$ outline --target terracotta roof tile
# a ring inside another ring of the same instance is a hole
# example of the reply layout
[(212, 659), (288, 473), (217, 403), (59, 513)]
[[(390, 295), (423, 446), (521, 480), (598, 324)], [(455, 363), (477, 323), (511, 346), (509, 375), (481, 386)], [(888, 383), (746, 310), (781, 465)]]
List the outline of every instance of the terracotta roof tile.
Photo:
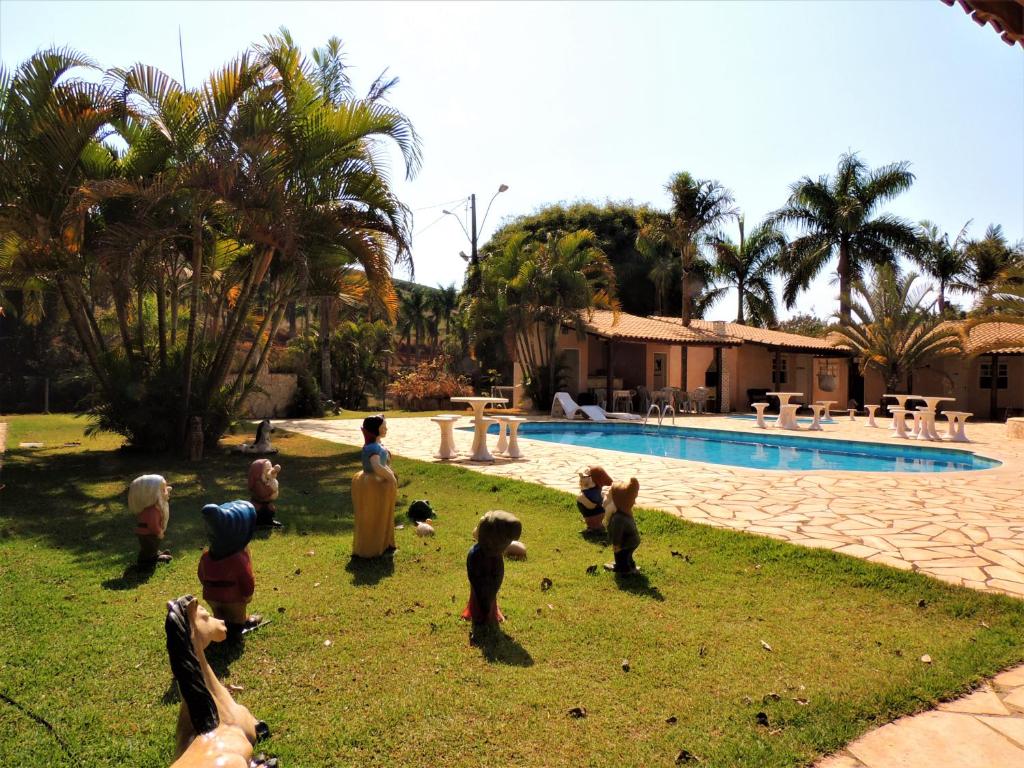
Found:
[(605, 310), (595, 310), (589, 317), (585, 327), (587, 331), (599, 337), (628, 341), (645, 341), (672, 344), (717, 345), (733, 346), (741, 343), (740, 339), (716, 334), (711, 330), (700, 328), (684, 328), (679, 321), (673, 322), (655, 318), (642, 317), (623, 312), (618, 313), (617, 322), (612, 311)]
[[(722, 323), (724, 333), (728, 336), (736, 338), (748, 343), (754, 343), (783, 348), (799, 350), (818, 350), (832, 352), (836, 351), (835, 345), (826, 339), (801, 335), (733, 323)], [(695, 330), (714, 331), (716, 321), (702, 320), (691, 320), (691, 328)], [(681, 326), (681, 320), (677, 318), (659, 317), (662, 321)]]
[(969, 355), (987, 353), (1010, 354), (1024, 354), (1024, 323), (991, 322), (978, 324), (970, 330), (965, 348), (965, 352)]

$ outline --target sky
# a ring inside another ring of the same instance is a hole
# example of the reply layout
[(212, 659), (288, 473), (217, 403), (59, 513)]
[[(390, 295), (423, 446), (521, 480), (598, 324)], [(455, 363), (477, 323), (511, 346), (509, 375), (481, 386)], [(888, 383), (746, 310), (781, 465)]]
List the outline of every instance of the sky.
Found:
[[(461, 283), (469, 244), (458, 222), (442, 210), (464, 213), (467, 195), (476, 192), (480, 215), (501, 183), (510, 189), (497, 197), (480, 234), (483, 243), (502, 221), (555, 202), (625, 200), (667, 208), (666, 181), (679, 170), (719, 181), (732, 191), (749, 228), (784, 203), (793, 181), (833, 173), (841, 153), (856, 150), (871, 167), (906, 160), (917, 177), (914, 187), (884, 208), (913, 222), (927, 217), (953, 237), (968, 220), (976, 237), (991, 223), (1001, 223), (1011, 242), (1024, 238), (1024, 49), (1005, 45), (990, 27), (980, 28), (959, 9), (935, 0), (812, 2), (347, 3), (343, 2), (33, 2), (0, 0), (0, 61), (9, 69), (42, 47), (70, 44), (109, 68), (144, 61), (181, 79), (178, 35), (181, 30), (185, 82), (190, 86), (265, 35), (285, 26), (306, 51), (336, 35), (343, 40), (356, 86), (362, 91), (384, 68), (401, 79), (390, 100), (410, 118), (423, 141), (424, 164), (414, 179), (406, 180), (397, 154), (393, 171), (399, 196), (415, 213), (413, 253), (416, 281), (429, 285)], [(835, 311), (837, 288), (823, 274), (790, 310), (828, 317)], [(735, 317), (734, 293), (707, 314), (715, 320)]]

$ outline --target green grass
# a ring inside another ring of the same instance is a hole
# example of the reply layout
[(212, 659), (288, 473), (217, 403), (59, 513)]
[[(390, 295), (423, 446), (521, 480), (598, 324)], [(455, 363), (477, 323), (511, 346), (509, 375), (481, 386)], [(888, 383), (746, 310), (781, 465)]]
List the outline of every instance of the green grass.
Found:
[[(640, 512), (642, 580), (617, 582), (610, 574), (586, 570), (611, 558), (607, 547), (583, 540), (572, 496), (537, 486), (497, 479), (457, 468), (396, 459), (401, 504), (426, 496), (441, 514), (436, 538), (419, 541), (408, 528), (399, 532), (394, 568), (348, 569), (352, 520), (348, 485), (357, 465), (356, 449), (280, 433), (282, 496), (278, 510), (288, 528), (252, 545), (258, 584), (253, 608), (273, 620), (234, 652), (219, 651), (214, 660), (227, 682), (245, 686), (236, 696), (273, 729), (265, 749), (289, 768), (328, 766), (671, 766), (682, 748), (701, 758), (700, 766), (786, 766), (807, 764), (873, 726), (967, 690), (981, 679), (1024, 658), (1024, 602), (951, 587), (933, 580), (825, 552), (683, 522), (657, 512)], [(201, 590), (194, 573), (204, 538), (198, 511), (205, 502), (243, 497), (247, 459), (224, 452), (198, 465), (119, 452), (115, 437), (81, 438), (82, 420), (53, 417), (12, 417), (0, 505), (0, 692), (52, 724), (75, 758), (66, 758), (52, 734), (16, 707), (0, 700), (0, 752), (11, 766), (167, 766), (170, 762), (177, 707), (164, 646), (165, 600)], [(529, 560), (509, 563), (499, 601), (506, 615), (505, 636), (483, 651), (468, 644), (468, 627), (458, 618), (468, 593), (463, 562), (475, 520), (490, 507), (511, 510), (523, 520)], [(175, 561), (141, 582), (131, 572), (136, 544), (125, 502), (127, 483), (141, 472), (162, 472), (174, 486), (168, 539)], [(55, 444), (82, 439), (81, 447), (18, 450), (20, 440)], [(588, 709), (584, 720), (567, 716), (577, 705)], [(756, 725), (757, 712), (767, 713), (769, 727)]]

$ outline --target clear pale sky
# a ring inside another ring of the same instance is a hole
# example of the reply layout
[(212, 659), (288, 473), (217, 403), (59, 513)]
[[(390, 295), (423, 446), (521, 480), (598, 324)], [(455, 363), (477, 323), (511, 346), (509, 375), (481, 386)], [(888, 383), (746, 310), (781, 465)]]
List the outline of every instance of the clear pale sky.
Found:
[[(1005, 45), (990, 27), (980, 28), (959, 9), (934, 0), (894, 2), (412, 3), (31, 2), (0, 0), (0, 59), (8, 69), (41, 47), (71, 44), (107, 67), (144, 61), (180, 78), (178, 28), (182, 33), (187, 84), (194, 85), (229, 58), (284, 24), (306, 51), (335, 34), (343, 39), (360, 91), (385, 67), (402, 81), (390, 100), (409, 115), (423, 139), (425, 166), (414, 180), (397, 184), (402, 198), (415, 212), (414, 258), (418, 283), (461, 283), (468, 243), (457, 222), (437, 205), (476, 193), (482, 209), (501, 182), (511, 187), (495, 201), (482, 240), (503, 219), (558, 201), (613, 199), (667, 206), (664, 182), (677, 170), (720, 181), (732, 190), (750, 226), (784, 202), (790, 184), (802, 176), (832, 173), (841, 152), (856, 149), (871, 166), (908, 159), (918, 182), (887, 209), (914, 221), (928, 217), (953, 235), (970, 218), (979, 237), (989, 222), (1001, 223), (1012, 242), (1024, 237), (1024, 50)], [(826, 317), (834, 311), (836, 289), (823, 276), (796, 307)], [(732, 296), (709, 314), (723, 320), (735, 315)]]

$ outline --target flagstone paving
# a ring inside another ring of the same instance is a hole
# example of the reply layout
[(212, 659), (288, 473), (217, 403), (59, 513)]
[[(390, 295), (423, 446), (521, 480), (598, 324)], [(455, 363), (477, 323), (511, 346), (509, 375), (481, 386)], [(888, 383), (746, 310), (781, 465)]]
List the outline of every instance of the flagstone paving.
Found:
[[(468, 461), (473, 432), (455, 429), (460, 458), (449, 462), (475, 471), (529, 481), (574, 493), (578, 492), (577, 468), (599, 464), (614, 478), (637, 477), (640, 484), (639, 505), (665, 511), (691, 521), (774, 537), (808, 547), (822, 547), (896, 568), (919, 571), (953, 584), (1024, 598), (1024, 440), (1009, 440), (1005, 424), (968, 424), (972, 443), (954, 446), (1003, 462), (999, 468), (975, 471), (914, 474), (819, 471), (765, 471), (519, 439), (524, 458), (483, 463)], [(900, 719), (867, 733), (842, 751), (819, 762), (817, 768), (982, 768), (1024, 766), (1024, 670), (1023, 666), (1003, 673), (979, 691), (926, 713)], [(438, 429), (428, 418), (394, 419), (385, 442), (390, 450), (403, 457), (432, 461), (440, 440)], [(275, 422), (275, 426), (335, 442), (360, 446), (359, 420), (292, 420)], [(862, 418), (852, 422), (842, 418), (819, 433), (802, 433), (806, 437), (906, 444), (885, 428), (868, 428)], [(716, 416), (680, 418), (681, 425), (759, 433), (753, 422)]]
[[(959, 447), (1005, 462), (1000, 467), (988, 470), (917, 474), (820, 471), (779, 471), (757, 470), (519, 439), (525, 458), (482, 463), (468, 461), (472, 432), (455, 429), (455, 440), (462, 457), (450, 462), (476, 471), (531, 481), (574, 493), (578, 492), (577, 468), (598, 463), (614, 478), (637, 477), (641, 485), (638, 503), (697, 522), (770, 536), (806, 546), (821, 547), (902, 569), (920, 571), (953, 584), (1024, 597), (1024, 441), (1007, 439), (1005, 424), (971, 424), (968, 433), (975, 442)], [(394, 421), (385, 444), (398, 455), (432, 462), (440, 440), (437, 426), (425, 417)], [(276, 426), (333, 441), (357, 445), (362, 444), (358, 420), (297, 420), (276, 422)], [(885, 429), (870, 429), (862, 421), (840, 420), (821, 433), (802, 433), (821, 440), (836, 439), (900, 442)], [(757, 432), (749, 421), (712, 416), (680, 419), (686, 426)]]

